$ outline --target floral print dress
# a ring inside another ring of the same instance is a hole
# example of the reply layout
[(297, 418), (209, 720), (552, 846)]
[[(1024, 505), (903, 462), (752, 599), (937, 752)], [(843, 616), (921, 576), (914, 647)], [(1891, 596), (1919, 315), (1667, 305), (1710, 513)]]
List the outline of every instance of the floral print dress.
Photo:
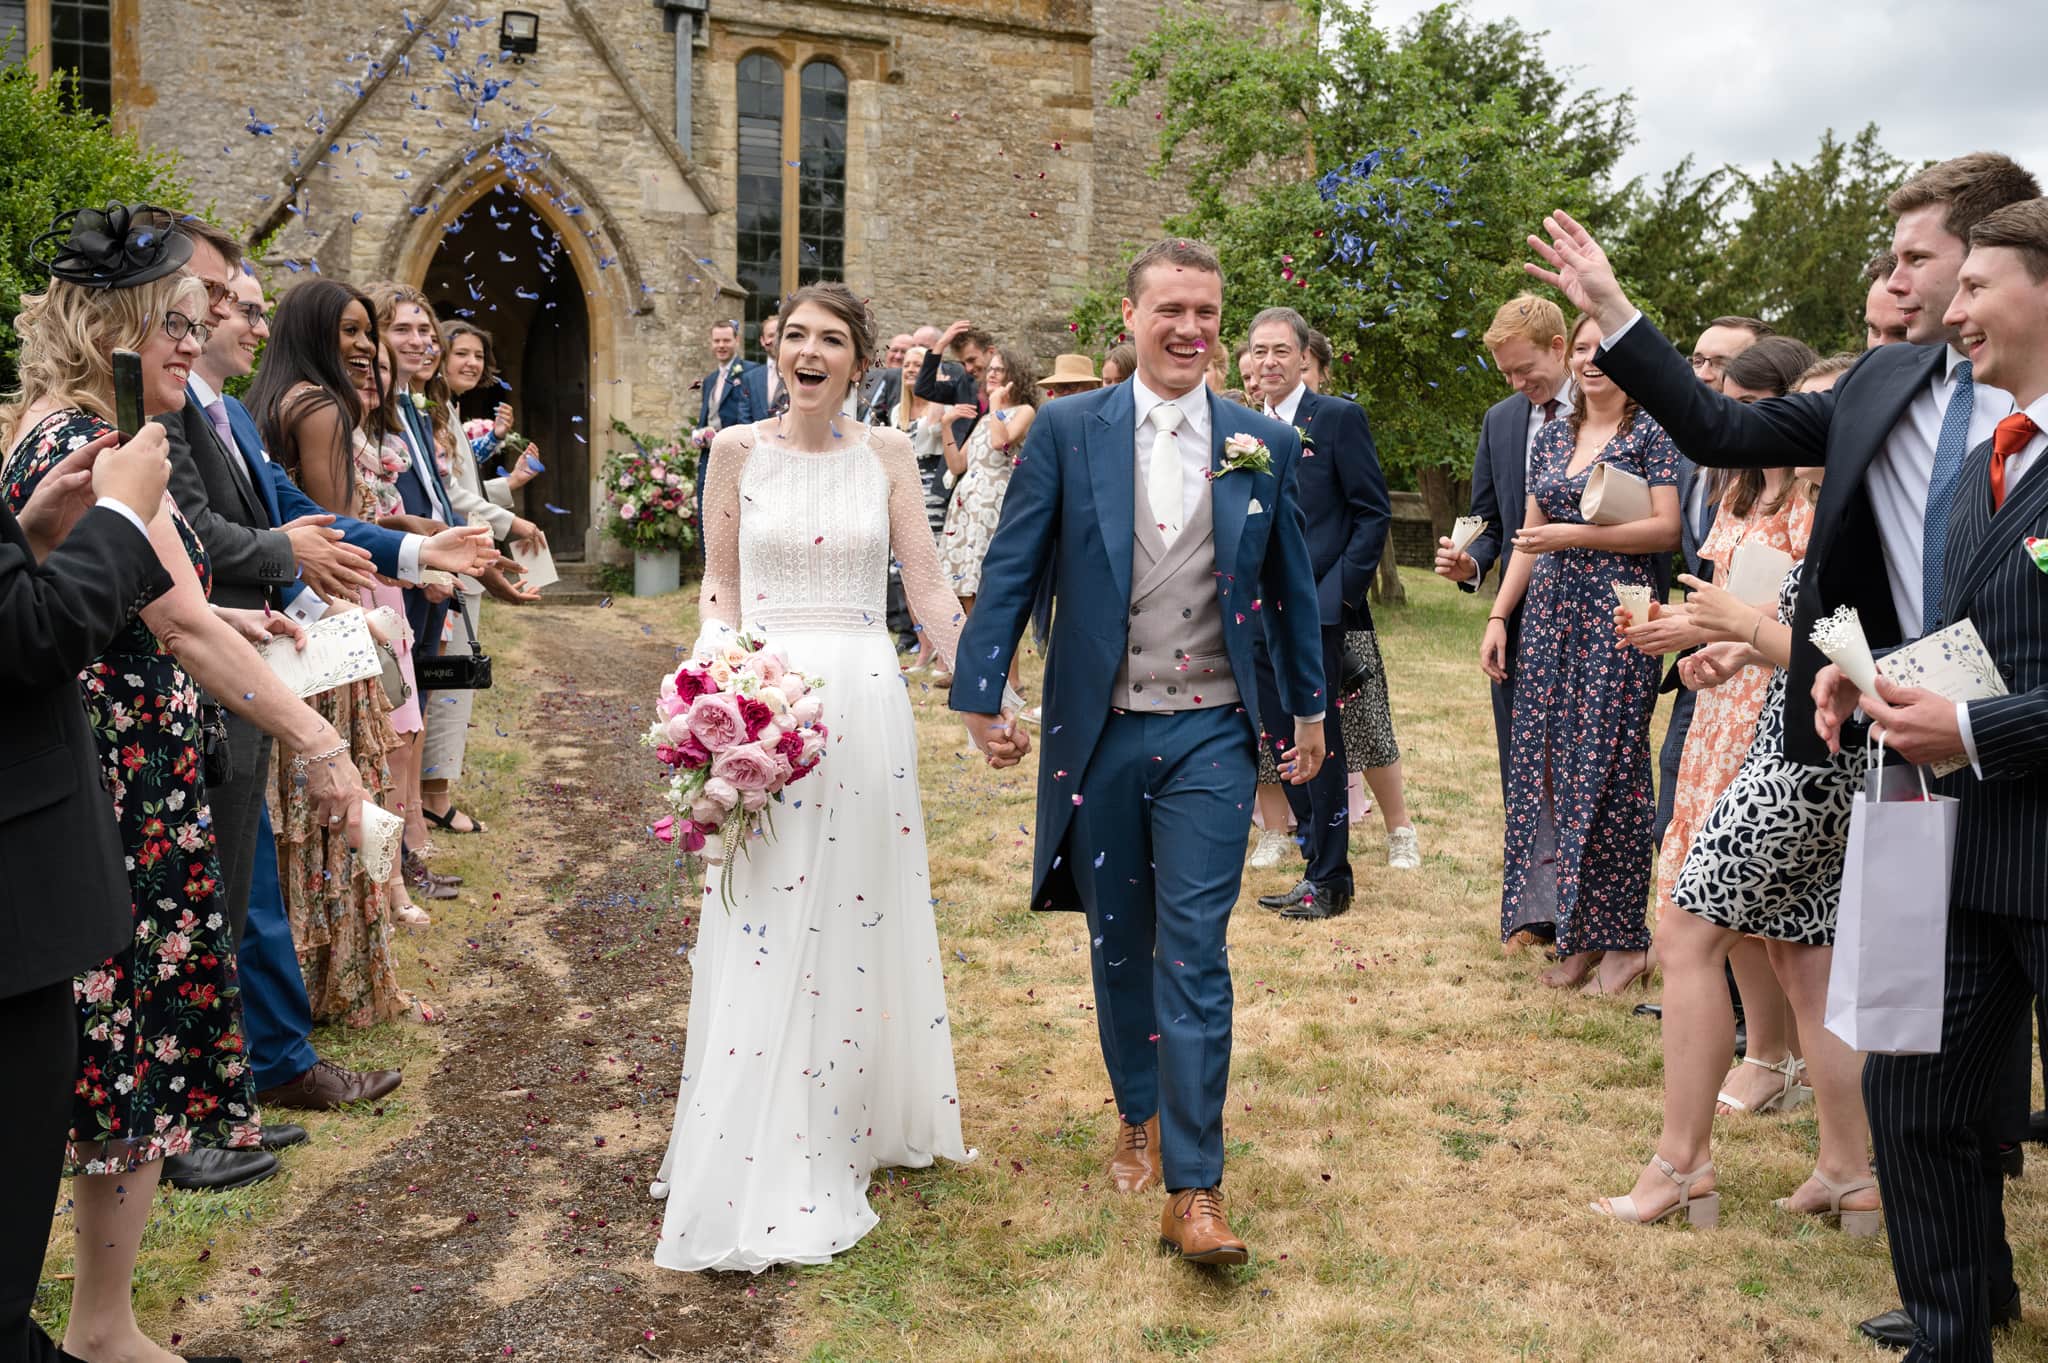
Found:
[[(237, 973), (199, 747), (199, 696), (193, 681), (138, 616), (81, 675), (81, 689), (125, 848), (135, 924), (135, 943), (74, 981), (82, 1036), (66, 1164), (68, 1174), (118, 1174), (198, 1146), (254, 1148), (261, 1129), (241, 1023)], [(113, 429), (94, 414), (75, 410), (54, 413), (29, 431), (15, 449), (4, 474), (5, 496), (18, 513), (46, 474), (74, 450)], [(209, 558), (188, 524), (173, 512), (175, 527), (204, 589), (211, 590)]]
[[(1560, 956), (1592, 950), (1645, 951), (1650, 940), (1646, 920), (1654, 847), (1649, 729), (1660, 663), (1619, 641), (1613, 627), (1616, 582), (1653, 588), (1657, 555), (1570, 548), (1537, 557), (1526, 594), (1515, 676), (1501, 917), (1503, 939), (1526, 926), (1552, 924)], [(1570, 473), (1575, 437), (1569, 419), (1545, 425), (1531, 454), (1530, 494), (1551, 522), (1585, 524), (1579, 505), (1592, 466), (1607, 462), (1659, 486), (1675, 485), (1678, 453), (1665, 431), (1641, 411), (1583, 471)]]
[(984, 416), (973, 429), (964, 452), (967, 466), (955, 485), (939, 542), (940, 565), (949, 589), (959, 597), (977, 596), (982, 560), (992, 540), (1014, 468), (1011, 449), (994, 443), (1002, 424), (991, 415)]

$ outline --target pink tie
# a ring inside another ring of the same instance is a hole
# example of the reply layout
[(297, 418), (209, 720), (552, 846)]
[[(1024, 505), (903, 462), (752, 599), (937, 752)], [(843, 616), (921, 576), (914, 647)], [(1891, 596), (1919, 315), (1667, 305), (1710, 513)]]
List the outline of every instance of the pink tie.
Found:
[(231, 425), (222, 398), (217, 397), (205, 406), (204, 410), (225, 451), (232, 455), (239, 455), (239, 447), (234, 439)]

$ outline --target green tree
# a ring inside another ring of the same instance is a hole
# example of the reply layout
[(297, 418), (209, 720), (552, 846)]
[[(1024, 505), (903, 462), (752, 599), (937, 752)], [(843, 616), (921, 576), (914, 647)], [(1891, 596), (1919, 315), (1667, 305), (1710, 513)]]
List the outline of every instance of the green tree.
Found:
[(1800, 338), (1822, 352), (1862, 349), (1863, 268), (1890, 243), (1891, 222), (1884, 201), (1905, 175), (1906, 165), (1879, 146), (1877, 125), (1871, 123), (1846, 144), (1828, 130), (1810, 162), (1773, 163), (1768, 173), (1739, 177), (1749, 207), (1728, 250), (1727, 275), (1731, 292), (1748, 305), (1740, 310), (1762, 318), (1784, 333)]
[(1745, 301), (1731, 295), (1727, 254), (1733, 231), (1728, 221), (1729, 207), (1739, 190), (1726, 166), (1697, 175), (1690, 155), (1659, 179), (1653, 190), (1633, 183), (1611, 231), (1611, 259), (1630, 296), (1667, 335), (1688, 343), (1712, 317), (1743, 311)]
[(21, 293), (41, 291), (47, 278), (30, 263), (29, 246), (60, 212), (79, 207), (145, 201), (179, 209), (189, 197), (173, 156), (144, 149), (132, 135), (114, 131), (105, 119), (84, 110), (69, 93), (68, 79), (41, 82), (23, 62), (0, 65), (0, 391), (11, 391), (17, 382), (15, 360), (19, 348), (13, 325)]

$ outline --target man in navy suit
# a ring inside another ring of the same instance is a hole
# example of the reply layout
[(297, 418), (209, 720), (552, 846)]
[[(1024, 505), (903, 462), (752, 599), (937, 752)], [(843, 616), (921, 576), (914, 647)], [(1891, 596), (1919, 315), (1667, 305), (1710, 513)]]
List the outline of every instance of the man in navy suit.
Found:
[(1164, 240), (1141, 253), (1130, 267), (1122, 313), (1139, 353), (1135, 381), (1047, 404), (1028, 436), (982, 569), (981, 590), (959, 646), (950, 701), (993, 766), (1012, 766), (1029, 746), (1004, 683), (1042, 578), (1050, 571), (1056, 600), (1046, 664), (1032, 907), (1087, 912), (1099, 1036), (1121, 1118), (1110, 1177), (1120, 1192), (1166, 1186), (1160, 1233), (1167, 1245), (1195, 1263), (1244, 1263), (1250, 1251), (1230, 1229), (1221, 1200), (1232, 994), (1225, 930), (1241, 886), (1260, 727), (1253, 656), (1262, 627), (1273, 649), (1283, 708), (1294, 717), (1295, 747), (1285, 755), (1295, 782), (1312, 781), (1324, 757), (1325, 694), (1316, 584), (1295, 498), (1300, 448), (1291, 428), (1209, 394), (1203, 375), (1218, 338), (1224, 281), (1213, 250), (1190, 240)]
[[(756, 407), (757, 372), (762, 366), (739, 357), (738, 323), (723, 319), (711, 327), (710, 344), (717, 367), (700, 382), (700, 416), (692, 439), (699, 449), (695, 496), (697, 523), (701, 528), (703, 496), (712, 440), (725, 427), (748, 424), (769, 414), (764, 396)], [(699, 554), (703, 550), (699, 535)]]
[[(2036, 178), (1998, 153), (1974, 153), (1925, 168), (1888, 199), (1897, 264), (1887, 286), (1907, 319), (1909, 343), (1870, 349), (1830, 391), (1794, 394), (1745, 405), (1696, 383), (1674, 350), (1627, 298), (1595, 239), (1563, 212), (1545, 220), (1551, 244), (1530, 240), (1551, 268), (1525, 267), (1593, 315), (1603, 330), (1600, 369), (1633, 396), (1697, 463), (1718, 467), (1826, 466), (1793, 621), (1793, 653), (1785, 696), (1786, 752), (1793, 760), (1820, 763), (1858, 703), (1920, 753), (1923, 737), (1876, 710), (1826, 661), (1809, 637), (1815, 620), (1842, 605), (1853, 606), (1879, 649), (1938, 628), (1951, 604), (1967, 605), (2001, 621), (2015, 693), (2048, 684), (2038, 609), (2031, 643), (2021, 645), (2005, 611), (2022, 600), (2023, 576), (1985, 597), (1983, 576), (1951, 587), (1946, 572), (1953, 529), (1971, 507), (1987, 524), (2010, 526), (2031, 503), (2013, 486), (2013, 500), (1996, 518), (1984, 511), (1992, 495), (1985, 447), (2013, 408), (2013, 396), (1974, 376), (1974, 357), (1958, 348), (1959, 325), (1946, 321), (1966, 254), (1966, 234), (2000, 208), (2039, 197)], [(2005, 1052), (2003, 1038), (1984, 1045), (1984, 1018), (2010, 1020), (2007, 1000), (2015, 970), (2045, 987), (2041, 826), (2023, 800), (2008, 806), (2012, 832), (2032, 831), (2025, 840), (1959, 845), (1950, 911), (1949, 1012), (1944, 1032), (1960, 1021), (1979, 1045), (1948, 1043), (1939, 1057), (1871, 1057), (1864, 1074), (1895, 1264), (1909, 1320), (1911, 1359), (1989, 1359), (1993, 1322), (2019, 1318), (2004, 1245), (1997, 1168), (1977, 1153), (1983, 1148), (1984, 1104), (1963, 1101), (1988, 1081), (1978, 1064)], [(1972, 702), (1966, 718), (1947, 704), (1948, 723), (1960, 732), (1982, 707), (1997, 753), (1973, 794), (2000, 809), (2013, 793), (2039, 787), (2039, 744), (2012, 732), (2005, 718), (2031, 723), (2034, 740), (2044, 731), (2037, 708)], [(1975, 562), (2003, 565), (1989, 548), (1974, 553)], [(1926, 702), (1908, 707), (1925, 716), (1944, 708)]]
[(779, 334), (779, 315), (771, 315), (760, 322), (759, 341), (765, 359), (749, 370), (745, 377), (751, 410), (757, 420), (781, 413), (788, 408), (788, 395), (777, 367), (776, 347)]
[[(1346, 631), (1372, 629), (1368, 595), (1390, 532), (1391, 504), (1366, 415), (1354, 401), (1309, 391), (1305, 383), (1310, 328), (1293, 308), (1277, 307), (1260, 312), (1250, 325), (1247, 381), (1256, 383), (1267, 414), (1296, 430), (1301, 447), (1297, 495), (1316, 584), (1323, 676), (1332, 685), (1341, 675)], [(1260, 898), (1260, 904), (1292, 919), (1325, 919), (1347, 910), (1355, 887), (1348, 857), (1348, 775), (1338, 706), (1330, 705), (1325, 723), (1326, 761), (1313, 782), (1283, 787), (1293, 811), (1306, 864), (1302, 880), (1286, 894)], [(1263, 639), (1256, 650), (1260, 713), (1270, 718), (1261, 738), (1279, 752), (1290, 746), (1292, 736), (1277, 722), (1287, 713)]]
[[(1523, 522), (1527, 492), (1527, 474), (1535, 439), (1542, 426), (1569, 413), (1571, 396), (1564, 314), (1555, 303), (1525, 293), (1501, 306), (1482, 338), (1498, 370), (1516, 392), (1490, 408), (1484, 417), (1471, 480), (1471, 516), (1485, 520), (1485, 527), (1463, 552), (1454, 549), (1448, 537), (1439, 541), (1434, 571), (1467, 592), (1473, 592), (1497, 564), (1504, 579), (1512, 553), (1512, 543)], [(1505, 680), (1491, 684), (1503, 802), (1506, 798), (1515, 673), (1511, 666)], [(1505, 618), (1510, 659), (1517, 653), (1521, 612), (1519, 603)]]

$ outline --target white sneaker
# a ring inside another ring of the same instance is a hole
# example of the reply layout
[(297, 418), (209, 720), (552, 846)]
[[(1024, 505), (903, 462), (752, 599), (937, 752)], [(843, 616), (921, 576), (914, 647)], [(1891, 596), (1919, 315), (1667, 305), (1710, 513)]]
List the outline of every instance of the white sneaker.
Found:
[(1390, 830), (1388, 837), (1388, 864), (1390, 868), (1404, 870), (1420, 870), (1422, 863), (1417, 832), (1411, 825)]
[(1270, 870), (1279, 867), (1283, 856), (1292, 845), (1292, 840), (1284, 833), (1269, 829), (1260, 831), (1258, 840), (1248, 862), (1249, 868), (1257, 870)]

